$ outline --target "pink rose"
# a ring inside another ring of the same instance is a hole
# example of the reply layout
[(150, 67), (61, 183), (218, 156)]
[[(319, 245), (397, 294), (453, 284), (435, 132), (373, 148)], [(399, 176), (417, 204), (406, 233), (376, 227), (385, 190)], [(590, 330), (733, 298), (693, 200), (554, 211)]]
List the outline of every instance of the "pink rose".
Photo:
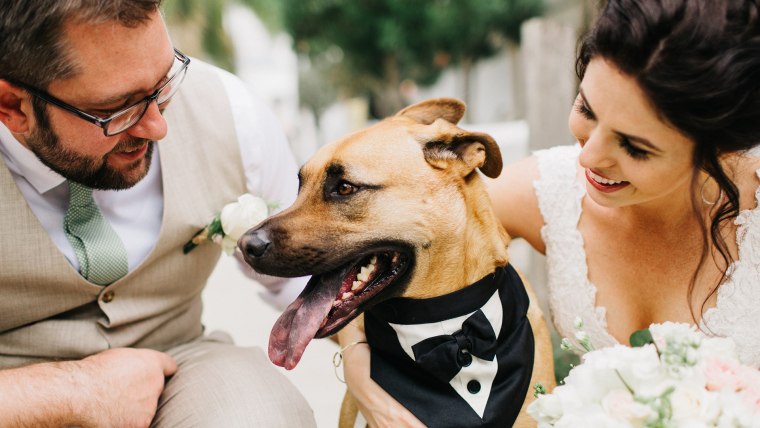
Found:
[(704, 360), (704, 371), (706, 387), (708, 391), (719, 391), (726, 390), (734, 392), (741, 390), (745, 385), (743, 380), (741, 367), (737, 362), (711, 357)]

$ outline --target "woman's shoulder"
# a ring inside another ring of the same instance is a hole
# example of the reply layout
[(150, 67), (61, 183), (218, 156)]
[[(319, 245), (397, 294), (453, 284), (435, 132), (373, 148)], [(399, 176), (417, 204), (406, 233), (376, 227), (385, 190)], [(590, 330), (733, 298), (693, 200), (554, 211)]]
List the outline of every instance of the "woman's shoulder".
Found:
[[(524, 238), (536, 249), (543, 252), (545, 247), (541, 235), (541, 229), (546, 222), (545, 201), (566, 197), (568, 190), (577, 185), (576, 176), (579, 147), (567, 145), (535, 151), (532, 156), (506, 166), (501, 176), (494, 180), (487, 181), (489, 192), (496, 215), (511, 236)], [(558, 210), (547, 209), (552, 212)]]
[(536, 250), (543, 252), (543, 244), (540, 237), (540, 229), (543, 222), (537, 204), (533, 188), (533, 181), (538, 178), (537, 162), (534, 155), (516, 162), (506, 165), (500, 176), (495, 179), (485, 179), (495, 215), (511, 237), (518, 237), (526, 239)]

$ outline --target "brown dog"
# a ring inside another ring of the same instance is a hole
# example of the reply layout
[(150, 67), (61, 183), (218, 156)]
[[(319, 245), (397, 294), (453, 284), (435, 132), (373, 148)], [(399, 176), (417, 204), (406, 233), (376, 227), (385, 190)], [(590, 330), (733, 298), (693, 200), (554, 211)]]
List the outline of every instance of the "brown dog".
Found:
[[(313, 276), (303, 293), (286, 310), (271, 331), (269, 350), (270, 360), (288, 369), (295, 367), (311, 338), (331, 336), (363, 312), (372, 356), (372, 378), (428, 425), (444, 426), (434, 418), (444, 415), (450, 426), (495, 425), (535, 426), (523, 411), (533, 397), (531, 386), (540, 381), (550, 389), (553, 384), (552, 350), (545, 321), (527, 282), (523, 284), (508, 264), (507, 244), (510, 240), (492, 212), (487, 194), (476, 169), (491, 178), (500, 174), (503, 162), (496, 142), (486, 134), (468, 132), (454, 125), (463, 117), (464, 104), (454, 99), (434, 99), (411, 106), (394, 116), (320, 149), (301, 169), (299, 195), (294, 205), (247, 232), (238, 243), (248, 263), (258, 272), (281, 276)], [(477, 345), (478, 337), (469, 337), (467, 322), (483, 314), (488, 318), (482, 333), (505, 344)], [(457, 307), (469, 299), (480, 300), (473, 308), (453, 309), (455, 320), (416, 312), (415, 305), (422, 304), (425, 309)], [(425, 352), (445, 342), (454, 368), (446, 367)], [(348, 393), (341, 412), (341, 426), (352, 426), (357, 410)], [(420, 341), (419, 326), (434, 326), (440, 333)], [(418, 380), (400, 379), (411, 374), (422, 377)], [(429, 360), (421, 370), (415, 363)], [(492, 284), (499, 277), (505, 285)]]

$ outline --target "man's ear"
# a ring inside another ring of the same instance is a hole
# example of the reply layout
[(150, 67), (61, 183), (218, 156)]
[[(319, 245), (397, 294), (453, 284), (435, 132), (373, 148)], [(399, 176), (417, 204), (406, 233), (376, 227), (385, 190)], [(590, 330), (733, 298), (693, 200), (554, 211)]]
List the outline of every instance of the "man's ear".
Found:
[(29, 127), (29, 118), (22, 108), (22, 104), (25, 102), (26, 92), (17, 86), (13, 85), (7, 81), (0, 79), (0, 120), (12, 133), (23, 133), (28, 131)]

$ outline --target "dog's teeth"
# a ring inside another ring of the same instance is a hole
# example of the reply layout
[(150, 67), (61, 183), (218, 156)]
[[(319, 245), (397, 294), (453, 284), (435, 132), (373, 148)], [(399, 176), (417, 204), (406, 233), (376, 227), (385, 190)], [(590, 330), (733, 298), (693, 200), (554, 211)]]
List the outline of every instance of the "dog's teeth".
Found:
[(332, 307), (336, 307), (338, 306), (343, 302), (339, 300), (335, 300), (332, 304)]
[(347, 293), (343, 293), (341, 297), (342, 300), (347, 300), (354, 296), (354, 294), (350, 292), (345, 292)]
[(377, 256), (373, 256), (370, 262), (370, 264), (374, 265), (375, 264), (377, 263)]
[(362, 287), (363, 283), (362, 281), (354, 281), (351, 289), (352, 291), (356, 291), (358, 289)]
[(357, 276), (357, 279), (360, 281), (367, 281), (369, 273), (367, 269), (364, 267), (362, 267), (360, 272)]

